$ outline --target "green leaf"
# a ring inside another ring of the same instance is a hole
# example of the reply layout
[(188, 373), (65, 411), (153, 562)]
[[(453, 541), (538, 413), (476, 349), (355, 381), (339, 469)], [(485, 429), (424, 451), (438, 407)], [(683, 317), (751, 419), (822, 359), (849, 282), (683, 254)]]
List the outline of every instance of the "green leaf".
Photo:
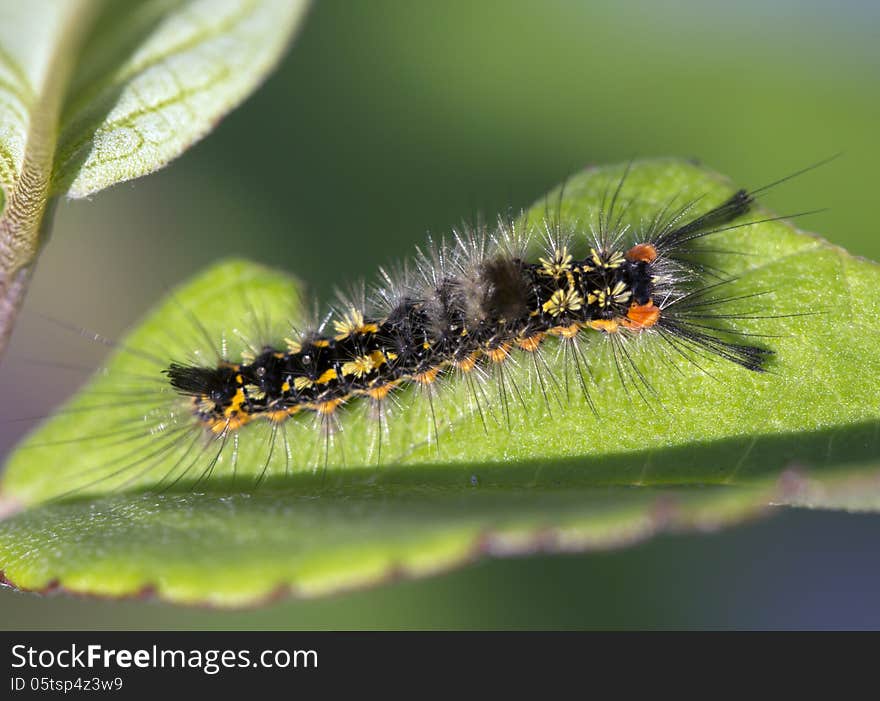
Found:
[(0, 8), (0, 175), (6, 205), (0, 218), (0, 348), (2, 352), (46, 228), (51, 196), (85, 197), (116, 183), (135, 178), (162, 167), (204, 136), (257, 86), (280, 57), (307, 6), (307, 0), (148, 0), (137, 4), (91, 0), (17, 2), (2, 0)]
[[(500, 374), (488, 384), (477, 411), (467, 384), (450, 380), (435, 397), (408, 389), (388, 414), (377, 465), (377, 422), (366, 405), (345, 407), (330, 444), (314, 421), (296, 416), (275, 435), (264, 421), (240, 429), (240, 445), (220, 451), (198, 431), (181, 434), (193, 421), (162, 381), (161, 369), (172, 359), (186, 360), (209, 343), (225, 337), (229, 358), (243, 351), (249, 330), (280, 343), (289, 322), (300, 323), (298, 286), (284, 275), (240, 260), (217, 265), (181, 289), (129, 335), (104, 372), (12, 455), (2, 487), (7, 510), (24, 509), (0, 524), (0, 570), (19, 587), (122, 596), (151, 592), (169, 601), (234, 606), (261, 602), (284, 591), (307, 597), (385, 580), (396, 575), (426, 575), (481, 556), (618, 547), (669, 529), (720, 527), (781, 505), (875, 511), (880, 505), (877, 457), (880, 435), (874, 378), (880, 369), (878, 267), (781, 221), (767, 221), (716, 234), (702, 259), (737, 276), (724, 287), (724, 313), (743, 315), (729, 324), (776, 352), (767, 373), (754, 373), (720, 360), (698, 358), (699, 366), (671, 352), (656, 334), (640, 334), (628, 347), (632, 363), (616, 363), (610, 342), (602, 336), (584, 347), (592, 409), (580, 389), (572, 359), (547, 350), (546, 361), (561, 386), (545, 400), (530, 364), (503, 364), (506, 395), (499, 394)], [(626, 223), (637, 228), (671, 200), (719, 203), (735, 188), (692, 164), (662, 160), (634, 164), (621, 193)], [(623, 173), (622, 165), (586, 171), (543, 199), (525, 216), (534, 223), (556, 212), (585, 232)], [(636, 381), (642, 373), (654, 392)]]
[(307, 0), (213, 0), (189, 3), (180, 0), (153, 0), (134, 9), (129, 5), (113, 2), (101, 18), (83, 54), (64, 111), (55, 166), (56, 187), (71, 197), (84, 197), (116, 183), (139, 177), (165, 165), (213, 129), (219, 119), (247, 97), (277, 62), (307, 6)]

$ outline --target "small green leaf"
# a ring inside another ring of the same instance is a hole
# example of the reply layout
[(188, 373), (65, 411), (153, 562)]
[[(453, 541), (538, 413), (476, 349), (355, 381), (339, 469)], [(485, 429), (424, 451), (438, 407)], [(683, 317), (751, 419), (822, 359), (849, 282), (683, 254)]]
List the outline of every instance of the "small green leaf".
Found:
[(221, 118), (247, 96), (277, 62), (307, 6), (307, 0), (211, 0), (205, 1), (155, 0), (134, 8), (124, 3), (112, 3), (101, 18), (83, 55), (64, 110), (55, 167), (55, 188), (72, 197), (85, 197), (116, 183), (141, 176), (163, 166), (211, 130)]
[(116, 183), (142, 176), (163, 166), (204, 135), (258, 85), (279, 58), (307, 7), (307, 0), (150, 0), (133, 4), (100, 0), (34, 1), (28, 3), (0, 0), (0, 180), (6, 205), (0, 217), (0, 353), (4, 347), (46, 229), (51, 196), (85, 197)]
[[(781, 221), (767, 221), (715, 234), (703, 261), (737, 276), (724, 287), (724, 312), (741, 316), (730, 323), (776, 353), (767, 373), (754, 373), (717, 359), (699, 358), (697, 365), (677, 355), (655, 334), (640, 334), (628, 347), (631, 365), (600, 335), (583, 347), (593, 411), (581, 391), (573, 359), (549, 350), (545, 357), (560, 386), (544, 399), (533, 368), (524, 362), (503, 365), (507, 393), (499, 395), (500, 375), (487, 385), (477, 412), (467, 383), (450, 380), (436, 397), (405, 390), (389, 414), (377, 466), (376, 421), (366, 405), (345, 407), (330, 445), (318, 425), (307, 417), (292, 418), (276, 435), (264, 421), (240, 429), (240, 444), (219, 450), (200, 431), (175, 431), (193, 426), (187, 409), (162, 382), (161, 370), (171, 359), (186, 360), (208, 343), (225, 337), (229, 358), (242, 352), (249, 328), (278, 343), (300, 317), (297, 285), (281, 274), (244, 262), (221, 263), (178, 291), (129, 336), (103, 372), (61, 413), (30, 437), (10, 459), (2, 491), (8, 507), (28, 508), (0, 524), (0, 570), (19, 587), (39, 590), (58, 587), (85, 593), (120, 596), (151, 592), (170, 601), (235, 606), (263, 601), (282, 591), (307, 597), (381, 581), (396, 575), (424, 575), (485, 555), (617, 547), (668, 529), (720, 527), (779, 505), (874, 510), (880, 506), (880, 482), (877, 478), (880, 410), (873, 380), (880, 369), (880, 328), (876, 295), (880, 268)], [(730, 195), (733, 186), (691, 164), (661, 160), (634, 164), (623, 187), (624, 223), (637, 228), (673, 199), (681, 203), (700, 197), (707, 207)], [(583, 172), (526, 213), (533, 222), (556, 212), (585, 232), (621, 177), (622, 165)], [(435, 420), (440, 442), (430, 440)], [(640, 372), (652, 389), (636, 381)]]

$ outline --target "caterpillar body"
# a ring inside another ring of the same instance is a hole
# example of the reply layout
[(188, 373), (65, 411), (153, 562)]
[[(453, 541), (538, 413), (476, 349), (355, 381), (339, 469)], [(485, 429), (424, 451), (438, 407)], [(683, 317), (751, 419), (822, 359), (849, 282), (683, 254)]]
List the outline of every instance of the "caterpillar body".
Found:
[[(544, 253), (531, 263), (508, 246), (517, 239), (515, 225), (501, 221), (495, 232), (462, 232), (453, 243), (420, 256), (417, 281), (394, 282), (386, 275), (387, 285), (376, 292), (381, 303), (365, 309), (347, 304), (332, 322), (333, 334), (313, 333), (287, 341), (285, 349), (267, 347), (247, 362), (223, 362), (212, 367), (173, 363), (165, 371), (174, 390), (193, 399), (193, 415), (215, 435), (235, 430), (258, 418), (278, 423), (305, 410), (326, 415), (361, 397), (380, 402), (397, 388), (408, 383), (431, 385), (447, 372), (470, 373), (487, 364), (505, 363), (512, 352), (535, 353), (549, 336), (571, 339), (583, 333), (636, 334), (653, 329), (690, 347), (711, 353), (759, 372), (770, 350), (729, 340), (695, 322), (694, 317), (704, 317), (705, 289), (687, 291), (683, 284), (698, 272), (685, 253), (687, 245), (747, 213), (754, 199), (742, 189), (726, 201), (702, 215), (686, 219), (687, 206), (655, 224), (627, 248), (620, 248), (621, 232), (600, 231), (586, 256), (575, 258), (566, 237), (548, 228)], [(607, 219), (615, 216), (612, 202)]]
[[(274, 309), (261, 324), (256, 311), (274, 284), (257, 272), (230, 283), (235, 292), (220, 292), (214, 279), (186, 295), (210, 300), (200, 307), (212, 321), (206, 325), (182, 304), (165, 303), (180, 312), (146, 324), (116, 350), (127, 360), (96, 379), (92, 394), (76, 400), (54, 419), (57, 430), (50, 441), (25, 443), (33, 459), (65, 461), (63, 473), (38, 483), (12, 468), (5, 483), (14, 487), (20, 473), (27, 499), (145, 486), (152, 489), (195, 488), (210, 477), (250, 475), (258, 480), (340, 466), (388, 465), (400, 461), (435, 461), (446, 429), (470, 436), (468, 459), (494, 460), (464, 420), (472, 416), (485, 432), (510, 431), (513, 402), (531, 412), (532, 394), (542, 406), (540, 418), (555, 437), (553, 444), (529, 444), (530, 419), (521, 419), (509, 445), (529, 446), (517, 455), (568, 456), (621, 444), (609, 425), (621, 427), (638, 413), (637, 445), (659, 444), (677, 420), (657, 408), (688, 397), (689, 385), (672, 397), (668, 386), (694, 378), (725, 378), (715, 366), (743, 371), (734, 376), (734, 392), (759, 391), (774, 354), (750, 322), (788, 316), (765, 291), (736, 287), (737, 276), (718, 266), (726, 260), (743, 272), (742, 258), (727, 258), (732, 236), (717, 236), (722, 248), (700, 246), (706, 238), (782, 219), (753, 213), (757, 194), (778, 183), (750, 191), (719, 186), (648, 203), (626, 193), (629, 166), (603, 177), (589, 173), (580, 181), (602, 194), (600, 207), (562, 214), (563, 195), (546, 200), (545, 211), (459, 229), (447, 241), (431, 242), (400, 268), (381, 271), (376, 286), (343, 296), (324, 320), (297, 330)], [(635, 168), (642, 182), (670, 169), (647, 164)], [(67, 448), (88, 444), (99, 448), (97, 459)], [(253, 333), (242, 332), (244, 309), (251, 311)], [(711, 423), (711, 417), (690, 413), (688, 421)], [(626, 408), (634, 400), (653, 409)], [(163, 333), (169, 343), (155, 345)]]

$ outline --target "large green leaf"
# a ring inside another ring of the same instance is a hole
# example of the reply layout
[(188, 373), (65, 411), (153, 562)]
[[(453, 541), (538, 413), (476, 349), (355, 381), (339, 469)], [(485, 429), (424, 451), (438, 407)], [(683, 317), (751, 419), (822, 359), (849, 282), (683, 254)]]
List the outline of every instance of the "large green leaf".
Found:
[(34, 0), (28, 3), (0, 0), (0, 182), (6, 198), (0, 221), (0, 346), (2, 350), (46, 229), (52, 196), (84, 197), (116, 183), (144, 175), (166, 164), (206, 134), (256, 87), (279, 58), (306, 7), (308, 0), (148, 0), (134, 4), (101, 0)]
[[(331, 442), (312, 420), (289, 420), (274, 438), (268, 424), (250, 424), (220, 452), (199, 431), (183, 437), (179, 429), (191, 426), (188, 410), (162, 382), (161, 370), (171, 359), (208, 358), (206, 335), (236, 358), (255, 331), (277, 343), (300, 317), (298, 287), (287, 276), (244, 262), (221, 263), (179, 290), (130, 335), (102, 373), (65, 410), (30, 437), (10, 459), (2, 490), (7, 510), (24, 509), (0, 524), (0, 568), (16, 586), (37, 590), (59, 586), (79, 592), (120, 596), (150, 591), (172, 601), (239, 605), (256, 602), (283, 591), (309, 596), (405, 575), (426, 574), (482, 555), (614, 547), (672, 528), (714, 528), (782, 504), (871, 510), (880, 505), (880, 481), (875, 477), (880, 409), (873, 380), (878, 375), (877, 266), (777, 220), (717, 233), (704, 260), (737, 276), (724, 287), (724, 297), (749, 296), (723, 304), (724, 312), (745, 317), (729, 322), (776, 352), (767, 373), (754, 373), (723, 361), (700, 358), (698, 366), (674, 354), (654, 334), (642, 334), (629, 348), (633, 364), (619, 364), (602, 336), (584, 348), (590, 369), (586, 381), (595, 413), (581, 391), (573, 361), (548, 349), (546, 360), (560, 387), (542, 371), (549, 398), (545, 403), (533, 366), (508, 364), (488, 383), (477, 410), (468, 385), (451, 380), (435, 395), (405, 391), (389, 414), (377, 457), (377, 422), (367, 406), (345, 407)], [(693, 165), (672, 161), (650, 161), (634, 165), (624, 185), (625, 222), (637, 228), (674, 197), (714, 204), (729, 195), (733, 186)], [(526, 216), (534, 222), (557, 211), (583, 233), (624, 170), (618, 166), (587, 171), (535, 206)], [(649, 381), (652, 391), (636, 382), (636, 369)]]

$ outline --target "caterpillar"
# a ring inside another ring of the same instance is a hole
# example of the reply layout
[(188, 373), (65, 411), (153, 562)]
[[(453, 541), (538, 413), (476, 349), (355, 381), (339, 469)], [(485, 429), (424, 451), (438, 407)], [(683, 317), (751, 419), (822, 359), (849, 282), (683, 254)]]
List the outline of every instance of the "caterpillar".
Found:
[[(649, 377), (639, 356), (646, 354), (679, 373), (682, 364), (712, 375), (706, 363), (719, 362), (757, 376), (768, 372), (774, 351), (739, 323), (756, 318), (774, 318), (774, 308), (744, 313), (729, 309), (743, 300), (760, 300), (762, 292), (727, 292), (737, 278), (716, 265), (725, 252), (700, 246), (703, 240), (783, 218), (753, 215), (757, 195), (817, 164), (758, 189), (672, 197), (658, 205), (625, 195), (630, 166), (605, 182), (599, 208), (563, 217), (563, 191), (553, 204), (548, 198), (541, 218), (505, 215), (492, 224), (463, 225), (448, 238), (417, 249), (410, 262), (381, 271), (374, 286), (343, 295), (320, 321), (276, 334), (279, 318), (259, 321), (259, 284), (245, 283), (246, 304), (259, 338), (237, 331), (244, 323), (233, 314), (225, 326), (239, 342), (234, 350), (185, 308), (181, 313), (200, 342), (178, 341), (168, 347), (190, 348), (189, 358), (115, 343), (119, 350), (144, 361), (128, 379), (117, 377), (106, 404), (69, 407), (68, 418), (95, 417), (54, 446), (90, 441), (110, 446), (109, 459), (71, 474), (67, 484), (43, 486), (53, 495), (127, 487), (142, 482), (158, 488), (187, 484), (192, 489), (222, 470), (234, 480), (244, 462), (257, 463), (247, 470), (260, 482), (272, 474), (322, 470), (347, 461), (341, 438), (347, 428), (369, 426), (374, 436), (348, 440), (351, 463), (387, 464), (426, 443), (439, 450), (441, 427), (475, 414), (484, 431), (509, 422), (511, 401), (528, 407), (535, 394), (548, 416), (580, 401), (600, 424), (604, 418), (592, 398), (597, 386), (615, 379), (593, 376), (599, 353), (610, 353), (616, 381), (627, 399), (659, 403), (655, 377)], [(382, 454), (388, 433), (408, 412), (428, 417), (428, 435), (409, 435), (396, 442), (397, 452)], [(442, 421), (434, 403), (446, 393), (453, 420)], [(164, 472), (158, 481), (150, 476), (157, 467)]]
[(506, 363), (512, 352), (536, 353), (550, 336), (571, 340), (583, 333), (634, 335), (651, 330), (678, 346), (711, 353), (754, 371), (761, 371), (770, 350), (725, 339), (722, 334), (695, 322), (706, 317), (705, 287), (687, 291), (684, 283), (697, 277), (698, 267), (686, 257), (690, 243), (713, 233), (749, 211), (754, 196), (743, 189), (703, 214), (688, 219), (692, 203), (670, 213), (662, 212), (631, 246), (621, 247), (622, 233), (614, 219), (618, 188), (586, 256), (575, 258), (570, 240), (560, 232), (547, 229), (543, 254), (531, 262), (524, 259), (524, 248), (508, 246), (517, 240), (516, 225), (502, 220), (494, 231), (458, 231), (452, 243), (420, 253), (415, 265), (415, 279), (396, 279), (384, 272), (373, 303), (363, 307), (344, 302), (332, 319), (332, 334), (319, 330), (288, 341), (284, 348), (266, 347), (255, 357), (209, 366), (173, 363), (164, 371), (173, 389), (191, 399), (194, 417), (211, 433), (224, 434), (257, 419), (280, 423), (304, 411), (330, 415), (347, 403), (365, 398), (379, 403), (404, 384), (432, 385), (448, 372), (468, 374), (486, 365)]

